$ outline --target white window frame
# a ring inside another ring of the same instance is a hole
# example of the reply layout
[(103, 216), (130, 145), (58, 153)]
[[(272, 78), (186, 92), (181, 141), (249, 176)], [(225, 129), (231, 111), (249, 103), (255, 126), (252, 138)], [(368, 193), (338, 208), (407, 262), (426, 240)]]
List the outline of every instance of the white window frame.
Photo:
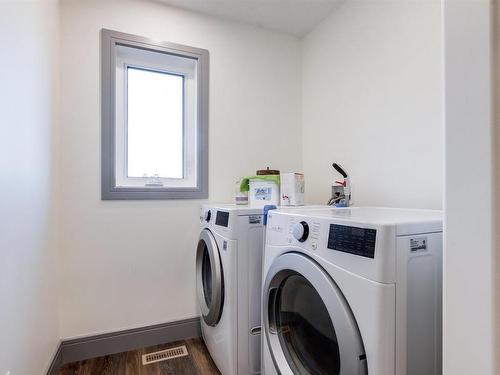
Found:
[[(116, 63), (116, 90), (117, 94), (116, 99), (116, 133), (115, 137), (116, 141), (115, 155), (116, 161), (116, 186), (123, 187), (133, 186), (137, 187), (144, 186), (196, 186), (196, 159), (188, 157), (196, 152), (195, 121), (194, 116), (190, 115), (196, 109), (196, 88), (193, 84), (193, 77), (190, 78), (192, 88), (188, 90), (187, 85), (188, 74), (185, 72), (176, 72), (163, 70), (161, 67), (154, 66), (150, 64), (140, 63), (133, 64), (130, 60), (121, 59), (117, 56)], [(183, 117), (182, 121), (183, 133), (183, 170), (181, 178), (132, 177), (128, 175), (128, 110), (127, 106), (128, 102), (128, 75), (127, 73), (129, 68), (178, 76), (183, 78)], [(190, 158), (191, 162), (188, 166), (185, 161)], [(186, 107), (186, 101), (190, 104)], [(190, 95), (186, 100), (186, 95)]]
[[(164, 42), (154, 42), (145, 38), (103, 29), (101, 33), (102, 55), (102, 199), (202, 199), (208, 196), (208, 51), (201, 49)], [(128, 177), (127, 168), (127, 71), (128, 67), (179, 75), (183, 76), (184, 88), (183, 119), (183, 178)]]
[[(137, 48), (127, 51), (125, 46), (118, 45), (116, 49), (116, 64), (115, 68), (116, 76), (116, 126), (115, 134), (116, 144), (115, 151), (116, 173), (116, 187), (141, 187), (148, 186), (153, 188), (164, 187), (196, 187), (196, 158), (191, 156), (196, 155), (196, 119), (194, 115), (196, 111), (196, 62), (191, 59), (182, 58), (168, 54), (138, 50)], [(128, 121), (127, 116), (127, 71), (128, 67), (175, 75), (183, 77), (184, 92), (183, 125), (183, 178), (159, 178), (131, 177), (127, 176), (128, 167), (127, 146)]]

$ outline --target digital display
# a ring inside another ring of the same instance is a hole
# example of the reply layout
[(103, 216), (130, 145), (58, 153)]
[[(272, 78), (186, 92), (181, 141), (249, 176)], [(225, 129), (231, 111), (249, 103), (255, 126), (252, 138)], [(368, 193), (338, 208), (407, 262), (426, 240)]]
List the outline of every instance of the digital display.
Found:
[(353, 236), (362, 237), (366, 236), (365, 235), (366, 230), (362, 228), (360, 228), (352, 227), (351, 232)]
[(228, 227), (229, 216), (229, 212), (219, 211), (217, 211), (216, 220), (215, 224), (218, 225), (226, 227)]
[(374, 258), (376, 239), (376, 229), (371, 229), (330, 224), (328, 243), (327, 247), (330, 249), (357, 255), (372, 258)]

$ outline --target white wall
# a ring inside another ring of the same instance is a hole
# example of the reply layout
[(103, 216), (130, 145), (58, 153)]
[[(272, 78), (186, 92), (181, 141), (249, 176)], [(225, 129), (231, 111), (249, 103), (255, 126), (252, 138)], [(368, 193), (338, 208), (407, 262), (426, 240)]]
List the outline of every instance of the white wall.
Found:
[(274, 32), (186, 12), (148, 1), (66, 1), (62, 3), (61, 26), (62, 47), (61, 128), (61, 183), (62, 190), (61, 235), (63, 302), (62, 337), (69, 337), (175, 320), (197, 315), (195, 303), (194, 268), (200, 201), (100, 201), (100, 134), (99, 29), (105, 28), (209, 49), (210, 56), (210, 201), (230, 201), (234, 194), (234, 184), (237, 178), (266, 166), (288, 171), (301, 169), (300, 110), (300, 49), (298, 39)]
[(440, 0), (425, 1), (343, 1), (335, 11), (304, 39), (302, 52), (303, 112), (303, 165), (307, 183), (307, 200), (320, 204), (328, 200), (332, 182), (341, 178), (330, 165), (334, 161), (343, 165), (351, 175), (353, 184), (353, 198), (356, 205), (376, 205), (427, 208), (441, 208), (443, 172), (441, 33)]
[(57, 2), (41, 1), (2, 1), (0, 5), (0, 44), (2, 48), (2, 56), (0, 60), (0, 115), (0, 296), (0, 374), (4, 375), (8, 370), (13, 375), (42, 374), (51, 360), (59, 340), (58, 329), (57, 303), (56, 256), (52, 233), (53, 195), (53, 160), (54, 156), (53, 131), (56, 116), (57, 94), (57, 79), (56, 75), (59, 13)]
[[(494, 283), (495, 255), (493, 237), (494, 202), (493, 197), (493, 159), (492, 68), (491, 64), (492, 52), (492, 15), (491, 2), (487, 0), (464, 1), (460, 0), (446, 0), (444, 4), (445, 80), (446, 173), (445, 202), (445, 216), (444, 291), (444, 375), (479, 374), (489, 375), (494, 373)], [(473, 184), (464, 183), (464, 174), (472, 177)], [(464, 196), (472, 196), (471, 201), (464, 204)]]

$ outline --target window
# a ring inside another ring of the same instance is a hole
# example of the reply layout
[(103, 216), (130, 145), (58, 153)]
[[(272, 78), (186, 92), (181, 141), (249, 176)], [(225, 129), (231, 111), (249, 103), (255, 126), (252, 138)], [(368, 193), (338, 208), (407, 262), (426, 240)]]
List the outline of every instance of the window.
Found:
[(126, 91), (127, 107), (127, 176), (131, 178), (154, 176), (161, 178), (184, 178), (183, 147), (183, 114), (184, 76), (129, 66), (126, 73), (127, 85)]
[(102, 199), (157, 199), (206, 198), (208, 194), (208, 51), (201, 49), (169, 43), (159, 43), (140, 37), (102, 29)]

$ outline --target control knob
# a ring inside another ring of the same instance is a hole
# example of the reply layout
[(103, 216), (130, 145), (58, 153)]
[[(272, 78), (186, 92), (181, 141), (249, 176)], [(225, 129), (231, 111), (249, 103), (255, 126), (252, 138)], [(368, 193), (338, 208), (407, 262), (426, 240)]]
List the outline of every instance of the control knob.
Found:
[(304, 221), (300, 221), (302, 222), (297, 223), (293, 226), (292, 233), (293, 237), (300, 242), (303, 242), (307, 240), (309, 233), (309, 228), (308, 224)]

